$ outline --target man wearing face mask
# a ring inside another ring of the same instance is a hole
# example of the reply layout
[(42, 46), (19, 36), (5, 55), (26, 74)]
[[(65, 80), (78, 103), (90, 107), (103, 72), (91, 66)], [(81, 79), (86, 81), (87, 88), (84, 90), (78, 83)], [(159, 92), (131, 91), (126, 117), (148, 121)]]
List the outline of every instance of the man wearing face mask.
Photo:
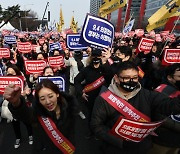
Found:
[[(117, 67), (117, 71), (111, 82), (110, 86), (107, 88), (103, 87), (99, 95), (96, 99), (92, 113), (91, 122), (91, 128), (97, 137), (102, 140), (104, 144), (103, 149), (103, 153), (107, 154), (111, 153), (116, 154), (130, 154), (134, 153), (142, 154), (146, 154), (152, 146), (151, 135), (146, 136), (143, 140), (139, 141), (135, 140), (132, 140), (132, 136), (137, 135), (137, 128), (141, 128), (142, 123), (146, 125), (150, 122), (153, 122), (153, 113), (160, 113), (167, 116), (171, 114), (180, 114), (180, 100), (176, 98), (172, 99), (167, 96), (155, 91), (150, 91), (143, 88), (139, 82), (138, 75), (138, 68), (134, 63), (130, 62), (123, 62)], [(126, 136), (119, 135), (121, 131), (128, 134), (124, 135)], [(123, 128), (128, 128), (129, 131), (124, 131)], [(127, 125), (127, 121), (132, 124)], [(125, 121), (126, 119), (126, 123), (122, 123)], [(136, 125), (133, 124), (136, 123)], [(114, 134), (112, 132), (113, 130)]]
[[(107, 73), (105, 68), (103, 67), (101, 59), (101, 50), (95, 49), (93, 49), (89, 58), (89, 65), (82, 69), (79, 73), (75, 78), (74, 83), (77, 94), (77, 96), (80, 100), (80, 97), (84, 103), (85, 101), (85, 104), (88, 110), (87, 117), (88, 121), (90, 121), (91, 114), (94, 103), (95, 100), (99, 93), (102, 86), (103, 85), (106, 83), (105, 80), (106, 76)], [(88, 133), (86, 137), (89, 138), (92, 136), (92, 132)]]
[[(166, 121), (164, 122), (162, 126), (157, 129), (156, 132), (158, 135), (158, 136), (153, 138), (154, 142), (154, 146), (152, 150), (151, 151), (152, 154), (159, 154), (168, 153), (177, 154), (180, 149), (180, 115), (170, 115), (172, 116), (168, 117)], [(155, 90), (164, 94), (170, 97), (171, 98), (180, 98), (180, 65), (178, 62), (167, 67), (165, 71), (165, 81), (159, 86), (155, 89)], [(164, 115), (159, 114), (155, 116), (157, 121), (158, 120), (164, 118), (165, 118)]]

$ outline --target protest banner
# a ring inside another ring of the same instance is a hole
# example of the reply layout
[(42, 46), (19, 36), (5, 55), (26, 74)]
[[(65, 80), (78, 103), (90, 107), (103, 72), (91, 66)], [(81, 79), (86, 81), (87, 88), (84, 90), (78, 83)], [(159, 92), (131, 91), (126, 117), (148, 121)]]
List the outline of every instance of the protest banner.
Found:
[(32, 46), (30, 42), (18, 42), (17, 44), (17, 48), (19, 52), (23, 53), (27, 53), (31, 52), (32, 48)]
[(80, 38), (80, 34), (67, 34), (66, 38), (67, 40), (67, 47), (72, 50), (80, 50), (87, 49), (87, 46), (84, 45), (79, 43)]
[(3, 29), (1, 32), (1, 33), (3, 36), (11, 34), (10, 33), (10, 31), (8, 30)]
[(180, 115), (171, 115), (171, 117), (170, 115), (171, 119), (176, 120), (174, 121), (180, 122)]
[(6, 35), (5, 37), (4, 35), (4, 40), (6, 44), (16, 44), (16, 37), (12, 35)]
[(165, 65), (169, 65), (175, 63), (180, 63), (180, 49), (165, 49), (164, 56), (163, 61), (162, 59), (162, 64)]
[(163, 121), (153, 122), (142, 122), (134, 121), (127, 119), (126, 119), (121, 116), (113, 127), (110, 132), (111, 133), (117, 136), (126, 140), (129, 140), (135, 142), (139, 142), (143, 140), (143, 139), (149, 135), (162, 124)]
[(126, 6), (127, 2), (127, 0), (110, 0), (112, 1), (109, 0), (108, 1), (104, 1), (104, 3), (100, 6), (99, 11), (99, 15), (102, 17), (104, 17), (114, 11), (118, 9)]
[(9, 58), (10, 56), (10, 50), (7, 48), (0, 48), (0, 59), (5, 58)]
[(155, 41), (156, 40), (151, 39), (143, 38), (142, 37), (138, 46), (137, 52), (144, 52), (149, 53), (150, 52), (153, 45)]
[(48, 57), (48, 62), (49, 66), (54, 67), (52, 68), (63, 67), (65, 66), (64, 60), (64, 56), (56, 56), (54, 57)]
[(2, 95), (3, 94), (6, 87), (10, 84), (14, 84), (21, 87), (21, 92), (23, 92), (24, 86), (24, 77), (22, 76), (0, 76), (0, 94)]
[(58, 87), (60, 91), (65, 91), (65, 78), (62, 76), (45, 76), (47, 77), (43, 76), (39, 76), (38, 78), (38, 82), (40, 82), (44, 79), (48, 79), (52, 81), (56, 86), (57, 84), (57, 88)]
[(62, 48), (59, 42), (54, 42), (56, 43), (50, 43), (49, 45), (49, 49), (51, 53), (53, 50), (62, 50)]
[(144, 29), (137, 29), (136, 28), (135, 33), (138, 37), (142, 37), (144, 34)]
[(112, 47), (112, 45), (114, 37), (114, 28), (113, 24), (106, 20), (106, 19), (95, 16), (88, 14), (87, 14), (82, 30), (80, 38), (79, 43), (85, 45), (85, 46), (89, 46), (97, 48), (105, 48)]
[(31, 74), (38, 73), (39, 74), (43, 72), (43, 70), (47, 65), (45, 60), (25, 60), (24, 63), (25, 61), (26, 74)]

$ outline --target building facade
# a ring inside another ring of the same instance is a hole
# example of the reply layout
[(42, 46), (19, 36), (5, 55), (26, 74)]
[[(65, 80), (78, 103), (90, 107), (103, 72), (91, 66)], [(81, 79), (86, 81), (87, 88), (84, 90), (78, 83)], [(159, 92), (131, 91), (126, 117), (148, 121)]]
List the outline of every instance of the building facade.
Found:
[[(141, 28), (145, 29), (148, 23), (148, 18), (154, 14), (158, 9), (168, 2), (168, 0), (128, 0), (128, 3), (126, 7), (122, 8), (119, 9), (111, 13), (111, 18), (110, 20), (116, 28), (116, 31), (122, 31), (123, 28), (125, 24), (129, 19), (132, 14), (133, 16), (131, 17), (135, 18), (135, 21), (134, 28)], [(172, 28), (174, 25), (178, 17), (176, 17), (169, 20), (169, 21), (166, 25), (158, 29), (172, 30)], [(180, 29), (179, 25), (180, 23), (178, 23), (176, 27), (176, 29)], [(99, 9), (98, 7), (97, 11)]]
[(103, 0), (90, 0), (90, 13), (94, 15), (98, 15), (98, 13), (99, 9), (103, 2)]

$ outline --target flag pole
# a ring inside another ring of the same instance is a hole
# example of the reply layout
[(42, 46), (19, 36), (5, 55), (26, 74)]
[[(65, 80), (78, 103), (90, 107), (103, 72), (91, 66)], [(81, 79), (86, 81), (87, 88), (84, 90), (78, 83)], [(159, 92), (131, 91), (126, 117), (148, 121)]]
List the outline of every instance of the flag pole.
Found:
[(127, 12), (128, 10), (129, 0), (127, 0), (127, 4), (126, 9), (124, 20), (123, 27), (122, 29), (124, 29), (126, 20)]
[[(177, 20), (176, 21), (176, 22), (170, 34), (172, 34), (180, 18), (180, 15), (179, 15)], [(160, 54), (160, 57), (163, 52), (168, 42), (168, 41), (167, 39)]]

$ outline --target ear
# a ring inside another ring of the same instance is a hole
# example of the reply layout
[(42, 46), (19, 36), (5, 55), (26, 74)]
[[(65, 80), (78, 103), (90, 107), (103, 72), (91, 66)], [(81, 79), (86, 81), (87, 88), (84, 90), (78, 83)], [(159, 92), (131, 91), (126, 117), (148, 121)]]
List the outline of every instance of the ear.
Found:
[(119, 83), (119, 79), (116, 73), (114, 76), (115, 83)]
[(57, 97), (59, 97), (59, 94), (57, 94)]
[(125, 62), (123, 61), (128, 61), (130, 58), (130, 56), (127, 56), (121, 61)]
[(173, 80), (172, 76), (168, 75), (167, 78), (167, 79), (170, 83), (174, 83), (174, 78)]

